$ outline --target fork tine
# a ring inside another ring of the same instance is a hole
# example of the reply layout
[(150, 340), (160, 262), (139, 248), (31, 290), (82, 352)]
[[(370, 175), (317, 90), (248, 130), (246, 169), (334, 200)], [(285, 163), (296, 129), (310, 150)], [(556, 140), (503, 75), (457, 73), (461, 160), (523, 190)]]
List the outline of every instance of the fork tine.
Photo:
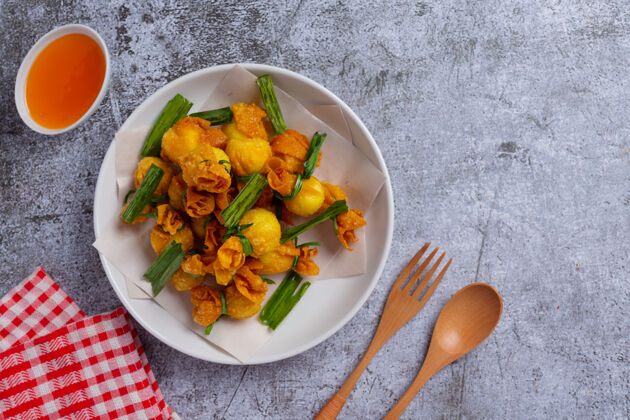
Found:
[(420, 305), (422, 308), (431, 297), (434, 292), (448, 269), (452, 261), (452, 258), (450, 258), (431, 286), (429, 288), (425, 294), (420, 301)]
[(404, 269), (396, 280), (393, 286), (399, 288), (406, 278), (407, 279), (413, 268), (417, 263), (424, 253), (427, 250), (431, 243), (427, 242), (416, 254), (410, 261)]
[(412, 289), (414, 285), (419, 277), (424, 271), (433, 258), (436, 254), (440, 247), (436, 247), (432, 252), (420, 266), (415, 272), (413, 276), (405, 286), (403, 289), (404, 292), (408, 294)]
[(431, 268), (427, 273), (422, 281), (422, 285), (416, 288), (411, 296), (415, 299), (417, 299), (421, 293), (428, 283), (428, 282), (434, 274), (447, 252), (443, 252), (436, 262), (435, 262)]

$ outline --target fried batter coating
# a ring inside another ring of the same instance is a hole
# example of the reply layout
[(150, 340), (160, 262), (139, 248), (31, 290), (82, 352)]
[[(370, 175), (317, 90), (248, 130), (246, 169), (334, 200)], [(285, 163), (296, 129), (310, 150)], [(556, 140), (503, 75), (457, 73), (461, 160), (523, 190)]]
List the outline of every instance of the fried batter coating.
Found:
[(234, 236), (231, 236), (222, 244), (217, 253), (217, 260), (224, 269), (235, 272), (245, 264), (245, 256), (242, 244), (239, 238)]
[(347, 200), (347, 197), (344, 191), (339, 187), (337, 185), (325, 182), (321, 183), (324, 188), (325, 192), (325, 196), (324, 201), (318, 212), (319, 213), (323, 211), (331, 205), (334, 201), (343, 200)]
[(268, 136), (262, 121), (267, 116), (266, 112), (254, 103), (248, 105), (244, 103), (237, 103), (230, 107), (233, 113), (233, 121), (235, 126), (239, 132), (250, 138), (259, 138), (266, 139)]
[(183, 179), (189, 187), (192, 186), (199, 190), (214, 193), (225, 192), (231, 185), (230, 160), (228, 156), (223, 150), (206, 144), (202, 144), (180, 159), (180, 163)]
[(268, 160), (266, 164), (267, 178), (269, 186), (280, 194), (285, 196), (291, 194), (297, 178), (296, 174), (290, 171), (286, 162), (277, 156), (273, 156)]
[(160, 196), (166, 194), (174, 172), (173, 168), (168, 163), (161, 159), (156, 157), (145, 157), (140, 160), (134, 173), (134, 184), (136, 189), (138, 189), (152, 164), (154, 164), (165, 172), (159, 183), (154, 193), (155, 196)]
[(221, 148), (225, 147), (227, 137), (220, 129), (210, 126), (211, 122), (195, 117), (185, 117), (173, 125), (164, 135), (162, 139), (161, 153), (161, 157), (166, 160), (174, 163), (179, 164), (181, 158), (192, 151), (201, 144), (207, 144), (212, 146)]
[(239, 269), (234, 277), (234, 284), (239, 292), (247, 299), (255, 303), (259, 303), (264, 300), (268, 287), (267, 282), (266, 284), (258, 274), (254, 274), (248, 267), (244, 266)]
[(168, 204), (162, 204), (157, 207), (157, 214), (156, 223), (157, 227), (166, 232), (172, 235), (176, 233), (177, 231), (183, 227), (184, 223), (182, 216)]
[(281, 234), (281, 227), (274, 213), (266, 209), (260, 208), (253, 208), (244, 214), (239, 223), (240, 225), (244, 225), (252, 223), (253, 225), (240, 231), (251, 243), (253, 250), (252, 257), (258, 257), (264, 255), (272, 251), (279, 245)]
[(213, 219), (207, 224), (205, 228), (204, 239), (204, 253), (210, 255), (216, 255), (223, 235), (226, 229), (215, 219)]
[(215, 205), (214, 195), (210, 193), (197, 191), (192, 188), (188, 188), (184, 197), (184, 204), (186, 213), (191, 217), (198, 218), (210, 215), (213, 212)]
[(357, 209), (350, 209), (350, 210), (337, 216), (336, 221), (337, 219), (338, 232), (337, 237), (342, 244), (347, 250), (352, 251), (352, 248), (348, 247), (350, 242), (356, 242), (357, 240), (354, 230), (364, 226), (367, 224), (362, 216), (362, 212)]
[(245, 319), (253, 316), (261, 310), (261, 303), (259, 302), (255, 303), (245, 297), (237, 290), (235, 285), (232, 284), (224, 289), (227, 307), (227, 313), (231, 318), (240, 319)]
[(184, 178), (180, 174), (173, 177), (169, 185), (168, 190), (169, 204), (174, 208), (180, 211), (185, 211), (182, 204), (182, 195), (183, 191), (187, 189), (187, 186), (183, 179)]
[(311, 177), (303, 181), (302, 187), (296, 196), (292, 199), (283, 201), (290, 212), (300, 216), (307, 217), (317, 212), (321, 207), (325, 199), (325, 192), (324, 188), (317, 178)]
[(300, 255), (296, 266), (294, 270), (300, 274), (307, 276), (315, 276), (319, 274), (319, 268), (317, 264), (313, 259), (318, 253), (318, 248), (310, 248), (305, 246), (300, 248)]
[(267, 160), (272, 157), (272, 150), (267, 140), (261, 138), (243, 139), (232, 138), (228, 142), (225, 150), (230, 159), (236, 174), (240, 176), (250, 175), (256, 172), (264, 173)]
[(191, 229), (188, 225), (184, 224), (183, 228), (174, 234), (172, 235), (161, 230), (155, 225), (151, 231), (150, 240), (153, 250), (159, 255), (172, 240), (182, 244), (182, 249), (187, 252), (194, 248), (194, 237)]
[(222, 313), (222, 303), (218, 289), (205, 285), (200, 285), (191, 289), (191, 301), (194, 306), (192, 311), (193, 319), (195, 322), (203, 326), (207, 326), (215, 322)]
[[(271, 149), (274, 156), (277, 156), (287, 163), (289, 171), (303, 173), (303, 165), (310, 143), (307, 137), (300, 133), (292, 129), (288, 129), (280, 135), (274, 137), (271, 141)], [(321, 153), (320, 151), (316, 166), (318, 166), (321, 158)]]
[(204, 281), (204, 277), (191, 276), (187, 274), (180, 268), (171, 276), (171, 280), (176, 290), (181, 291), (189, 290), (197, 286), (201, 285)]
[(186, 273), (199, 276), (203, 276), (211, 272), (212, 270), (211, 264), (208, 260), (204, 260), (200, 254), (196, 254), (192, 255), (186, 255), (183, 260), (181, 265), (181, 269)]

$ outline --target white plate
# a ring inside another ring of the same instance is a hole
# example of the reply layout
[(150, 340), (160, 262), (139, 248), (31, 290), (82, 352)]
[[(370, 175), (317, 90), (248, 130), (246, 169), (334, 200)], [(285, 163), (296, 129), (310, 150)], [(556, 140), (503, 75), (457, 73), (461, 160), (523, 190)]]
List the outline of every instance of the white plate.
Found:
[[(348, 118), (348, 123), (354, 135), (354, 143), (386, 176), (386, 182), (367, 214), (366, 238), (368, 247), (367, 271), (364, 275), (336, 280), (314, 281), (300, 302), (274, 333), (271, 339), (249, 360), (248, 364), (267, 363), (287, 358), (308, 350), (328, 338), (348, 322), (368, 298), (380, 277), (389, 253), (394, 225), (394, 209), (391, 185), (383, 158), (374, 140), (364, 125), (352, 110), (334, 94), (312, 80), (293, 72), (272, 66), (253, 64), (240, 64), (255, 74), (269, 73), (277, 86), (293, 96), (304, 105), (339, 103)], [(184, 327), (151, 299), (129, 299), (127, 295), (125, 277), (101, 255), (103, 267), (114, 290), (125, 307), (142, 326), (164, 343), (186, 354), (201, 359), (224, 364), (240, 364), (232, 356), (213, 346), (192, 331)], [(162, 87), (141, 104), (127, 119), (119, 130), (128, 130), (143, 126), (152, 125), (164, 106), (176, 93), (180, 93), (197, 105), (202, 103), (234, 64), (229, 64), (203, 69), (183, 76)], [(95, 191), (94, 208), (94, 227), (96, 238), (111, 219), (119, 214), (120, 206), (116, 196), (114, 150), (112, 142), (107, 152), (101, 167)]]

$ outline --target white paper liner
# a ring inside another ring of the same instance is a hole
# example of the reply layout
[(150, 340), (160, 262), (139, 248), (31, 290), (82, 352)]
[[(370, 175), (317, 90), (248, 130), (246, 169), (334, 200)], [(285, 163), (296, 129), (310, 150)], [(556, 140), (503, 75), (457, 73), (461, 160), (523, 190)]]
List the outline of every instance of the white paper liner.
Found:
[[(385, 181), (385, 176), (352, 144), (350, 131), (339, 105), (312, 106), (312, 113), (292, 97), (276, 87), (276, 95), (288, 127), (296, 129), (310, 137), (315, 131), (328, 133), (322, 148), (321, 165), (315, 170), (315, 176), (320, 180), (339, 185), (347, 194), (349, 207), (361, 209), (365, 214)], [(194, 323), (191, 316), (192, 306), (189, 292), (177, 292), (170, 282), (154, 300), (184, 325), (244, 363), (254, 355), (271, 336), (272, 331), (260, 323), (257, 317), (242, 320), (222, 319), (214, 325), (211, 335), (204, 335), (205, 328)], [(117, 214), (93, 244), (127, 279), (128, 294), (130, 298), (146, 298), (152, 295), (150, 284), (142, 276), (155, 257), (148, 238), (153, 224), (149, 222), (133, 225), (123, 224)], [(300, 235), (300, 242), (320, 241), (319, 253), (315, 260), (320, 268), (320, 275), (308, 278), (309, 282), (364, 274), (366, 268), (366, 250), (365, 227), (356, 231), (359, 242), (351, 244), (353, 251), (349, 253), (341, 246), (328, 223), (324, 223)], [(200, 108), (204, 110), (218, 108), (241, 102), (262, 104), (256, 82), (256, 76), (239, 66), (234, 66)], [(127, 191), (133, 187), (133, 174), (139, 159), (139, 153), (151, 127), (143, 127), (118, 133), (115, 138), (115, 152), (118, 199), (121, 204)], [(267, 296), (269, 298), (276, 286), (270, 286)], [(281, 281), (282, 275), (271, 277)]]

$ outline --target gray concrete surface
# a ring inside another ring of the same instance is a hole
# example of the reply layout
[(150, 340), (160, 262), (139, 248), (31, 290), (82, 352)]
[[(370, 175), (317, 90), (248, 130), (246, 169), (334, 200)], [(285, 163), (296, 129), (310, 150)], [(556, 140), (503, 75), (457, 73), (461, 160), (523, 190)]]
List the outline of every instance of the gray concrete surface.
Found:
[[(0, 215), (0, 295), (41, 263), (90, 314), (111, 310), (119, 305), (93, 248), (92, 209), (94, 187), (101, 161), (116, 130), (135, 107), (159, 87), (185, 73), (212, 65), (231, 62), (260, 62), (289, 68), (322, 83), (346, 101), (362, 118), (375, 137), (389, 166), (396, 203), (394, 244), (383, 277), (365, 306), (341, 331), (320, 346), (288, 360), (263, 366), (224, 366), (198, 361), (172, 350), (138, 328), (166, 400), (184, 418), (299, 419), (312, 417), (345, 379), (368, 344), (392, 281), (420, 242), (432, 239), (456, 258), (448, 276), (426, 309), (385, 346), (356, 386), (340, 418), (382, 418), (411, 381), (419, 367), (437, 314), (450, 295), (466, 284), (481, 280), (495, 285), (504, 296), (504, 315), (496, 331), (480, 348), (434, 377), (410, 406), (403, 418), (630, 418), (630, 283), (630, 130), (629, 113), (630, 9), (624, 1), (557, 1), (279, 2), (168, 3), (115, 1), (63, 2), (3, 0), (0, 4)], [(13, 85), (20, 61), (37, 38), (57, 25), (77, 22), (89, 24), (100, 32), (110, 48), (113, 68), (110, 93), (88, 123), (67, 134), (49, 138), (29, 131), (19, 118), (13, 103)]]

